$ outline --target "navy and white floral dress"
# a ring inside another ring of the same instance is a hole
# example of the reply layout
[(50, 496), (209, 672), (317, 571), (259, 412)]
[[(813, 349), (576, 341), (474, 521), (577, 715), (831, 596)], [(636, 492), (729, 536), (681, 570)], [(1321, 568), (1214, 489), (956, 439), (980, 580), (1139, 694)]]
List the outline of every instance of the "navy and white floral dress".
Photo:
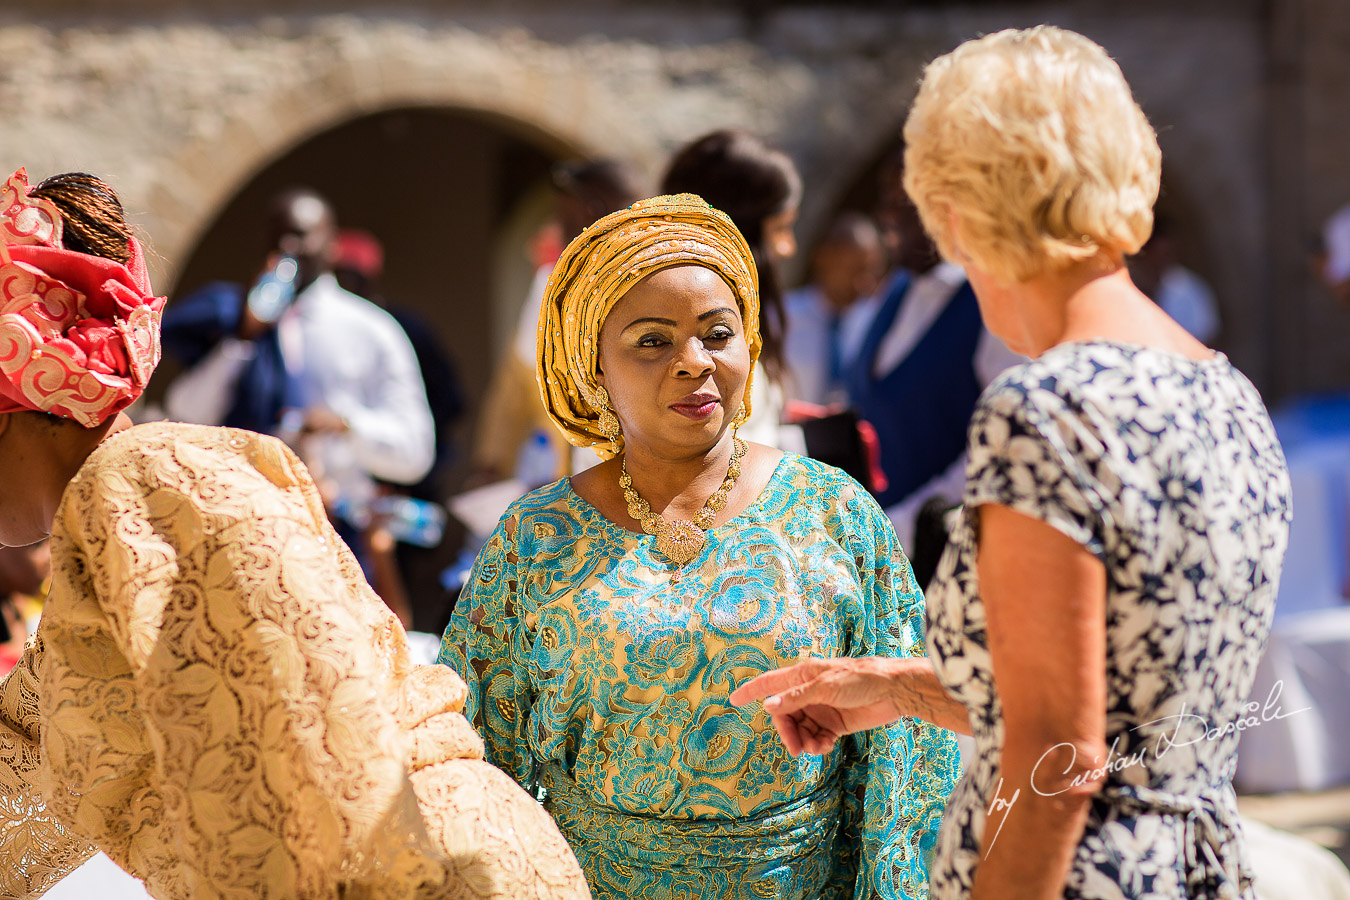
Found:
[(978, 754), (950, 799), (930, 876), (933, 899), (967, 896), (980, 861), (984, 824), (996, 795), (1007, 802), (1021, 785), (999, 784), (1002, 713), (992, 673), (976, 567), (976, 507), (998, 503), (1046, 523), (1088, 548), (1107, 568), (1107, 743), (1111, 748), (1106, 786), (1094, 799), (1063, 893), (1068, 898), (1251, 898), (1231, 783), (1240, 730), (1278, 712), (1247, 707), (1248, 691), (1269, 630), (1291, 514), (1288, 469), (1258, 391), (1221, 354), (1202, 361), (1113, 341), (1061, 344), (1026, 365), (1010, 370), (985, 391), (971, 421), (964, 513), (938, 569), (928, 602), (927, 645), (942, 681), (969, 709)]

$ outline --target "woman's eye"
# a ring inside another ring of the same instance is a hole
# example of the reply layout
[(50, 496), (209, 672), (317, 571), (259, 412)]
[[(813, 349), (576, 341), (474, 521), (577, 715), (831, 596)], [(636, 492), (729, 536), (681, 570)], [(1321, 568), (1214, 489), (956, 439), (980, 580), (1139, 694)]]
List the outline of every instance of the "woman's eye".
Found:
[(734, 332), (728, 329), (719, 329), (710, 333), (705, 340), (712, 342), (720, 342), (728, 340), (734, 336)]
[(658, 347), (664, 344), (665, 340), (661, 336), (655, 335), (646, 335), (639, 339), (637, 343), (638, 347)]

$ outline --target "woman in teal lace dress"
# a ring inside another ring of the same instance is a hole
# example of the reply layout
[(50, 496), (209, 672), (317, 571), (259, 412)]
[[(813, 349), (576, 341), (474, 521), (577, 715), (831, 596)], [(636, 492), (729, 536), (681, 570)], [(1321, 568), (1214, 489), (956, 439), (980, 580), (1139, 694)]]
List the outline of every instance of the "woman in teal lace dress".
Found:
[(750, 372), (759, 348), (755, 267), (744, 241), (727, 218), (690, 194), (645, 201), (597, 222), (568, 247), (552, 276), (541, 317), (539, 374), (546, 407), (572, 443), (596, 446), (607, 462), (529, 494), (511, 506), (481, 554), (443, 642), (441, 657), (469, 682), (468, 713), (485, 739), (488, 758), (544, 799), (574, 849), (597, 899), (779, 900), (927, 897), (927, 862), (960, 764), (951, 734), (911, 718), (855, 737), (823, 756), (789, 756), (761, 709), (731, 708), (727, 695), (743, 679), (805, 657), (922, 654), (922, 598), (885, 516), (859, 484), (831, 467), (737, 439), (736, 428), (749, 412)]

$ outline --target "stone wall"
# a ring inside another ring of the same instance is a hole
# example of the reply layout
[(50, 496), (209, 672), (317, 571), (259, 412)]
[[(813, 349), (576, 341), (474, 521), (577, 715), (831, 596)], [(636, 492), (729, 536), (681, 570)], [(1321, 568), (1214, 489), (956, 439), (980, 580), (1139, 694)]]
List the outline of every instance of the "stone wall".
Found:
[[(27, 164), (35, 177), (76, 167), (104, 174), (123, 192), (138, 224), (154, 239), (158, 283), (170, 286), (196, 243), (243, 184), (297, 143), (360, 115), (413, 105), (480, 111), (554, 152), (618, 154), (655, 173), (671, 148), (711, 127), (750, 127), (793, 153), (807, 181), (801, 236), (807, 245), (859, 173), (895, 142), (924, 61), (977, 33), (1046, 21), (1082, 30), (1115, 55), (1159, 132), (1166, 159), (1166, 199), (1184, 232), (1190, 261), (1218, 290), (1225, 322), (1222, 346), (1261, 386), (1280, 393), (1350, 383), (1350, 356), (1339, 349), (1350, 320), (1310, 283), (1302, 243), (1329, 210), (1350, 199), (1350, 132), (1339, 115), (1339, 87), (1349, 75), (1346, 0), (1189, 4), (1179, 11), (1159, 2), (1118, 7), (1088, 2), (934, 4), (478, 3), (346, 4), (250, 0), (227, 4), (16, 1), (0, 14), (1, 168)], [(1299, 133), (1272, 136), (1275, 121)]]

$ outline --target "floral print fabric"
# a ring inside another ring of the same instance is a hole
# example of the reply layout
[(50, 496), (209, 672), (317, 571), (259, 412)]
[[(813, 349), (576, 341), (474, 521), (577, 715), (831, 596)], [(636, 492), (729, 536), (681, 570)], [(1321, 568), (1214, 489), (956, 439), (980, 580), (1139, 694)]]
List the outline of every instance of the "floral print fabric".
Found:
[(951, 798), (932, 875), (934, 898), (968, 896), (980, 858), (987, 812), (997, 797), (1005, 801), (1030, 785), (1000, 785), (1001, 708), (992, 673), (976, 567), (975, 509), (985, 503), (1000, 504), (1055, 527), (1097, 555), (1107, 570), (1107, 744), (1111, 748), (1106, 787), (1094, 798), (1063, 894), (1069, 898), (1250, 898), (1232, 787), (1240, 719), (1249, 717), (1248, 691), (1269, 630), (1291, 514), (1288, 472), (1270, 420), (1256, 390), (1221, 354), (1202, 362), (1130, 345), (1096, 342), (1061, 345), (994, 382), (981, 398), (970, 427), (965, 511), (930, 588), (928, 647), (944, 684), (969, 707), (978, 754)]
[(699, 557), (677, 568), (655, 551), (654, 538), (618, 527), (574, 493), (566, 479), (531, 493), (512, 506), (482, 552), (445, 637), (440, 656), (470, 683), (466, 711), (485, 739), (487, 757), (531, 790), (540, 788), (599, 898), (746, 900), (927, 897), (926, 864), (959, 763), (953, 736), (915, 719), (851, 737), (827, 756), (790, 757), (760, 707), (732, 708), (727, 695), (753, 675), (811, 656), (922, 654), (922, 598), (888, 522), (869, 496), (846, 475), (815, 462), (787, 455), (754, 505), (711, 533)]

